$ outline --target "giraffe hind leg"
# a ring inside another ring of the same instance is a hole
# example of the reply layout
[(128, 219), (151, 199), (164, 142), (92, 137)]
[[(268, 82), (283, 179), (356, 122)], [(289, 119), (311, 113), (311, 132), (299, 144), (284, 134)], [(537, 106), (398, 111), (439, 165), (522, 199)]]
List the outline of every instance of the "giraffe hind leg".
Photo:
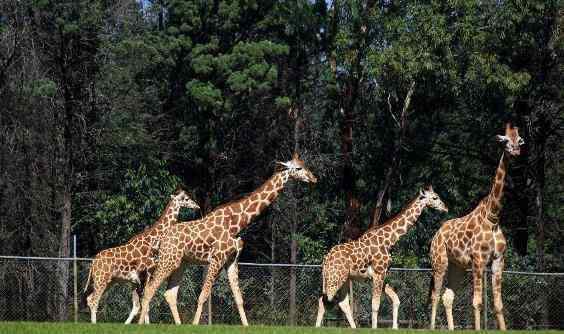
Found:
[(177, 269), (175, 270), (169, 278), (167, 285), (167, 289), (164, 294), (167, 302), (176, 325), (181, 324), (181, 320), (179, 314), (177, 306), (177, 297), (180, 283), (181, 283), (184, 270), (184, 266), (182, 265)]
[(455, 295), (455, 291), (457, 291), (461, 288), (464, 278), (465, 274), (465, 270), (451, 263), (448, 268), (447, 279), (447, 288), (444, 293), (442, 297), (443, 306), (445, 307), (445, 312), (447, 320), (447, 325), (449, 330), (454, 330), (453, 306)]
[(135, 316), (139, 313), (140, 309), (140, 296), (143, 296), (144, 287), (148, 280), (147, 271), (143, 271), (130, 276), (135, 289), (132, 290), (132, 308), (130, 313), (128, 317), (125, 322), (125, 324), (130, 324)]
[(385, 287), (384, 291), (388, 298), (389, 298), (390, 302), (392, 305), (392, 316), (393, 322), (392, 329), (398, 329), (398, 315), (400, 303), (399, 297), (398, 296), (394, 289), (388, 284), (386, 284)]
[(243, 326), (248, 326), (248, 322), (246, 316), (244, 308), (242, 294), (240, 290), (239, 284), (238, 271), (238, 264), (237, 258), (229, 264), (228, 269), (228, 276), (230, 287), (232, 291), (235, 301), (241, 320)]
[(351, 328), (356, 328), (355, 324), (354, 319), (350, 305), (349, 296), (348, 292), (347, 291), (344, 297), (338, 304), (341, 309), (345, 315), (348, 322)]
[(452, 308), (454, 299), (454, 293), (452, 289), (448, 288), (447, 288), (444, 293), (442, 297), (443, 304), (445, 308), (445, 311), (447, 319), (448, 329), (450, 330), (454, 330), (454, 325)]
[(208, 298), (211, 293), (212, 288), (215, 281), (222, 267), (225, 262), (220, 258), (212, 259), (212, 260), (208, 266), (207, 274), (206, 275), (198, 301), (196, 310), (192, 324), (196, 325), (199, 324), (203, 307)]

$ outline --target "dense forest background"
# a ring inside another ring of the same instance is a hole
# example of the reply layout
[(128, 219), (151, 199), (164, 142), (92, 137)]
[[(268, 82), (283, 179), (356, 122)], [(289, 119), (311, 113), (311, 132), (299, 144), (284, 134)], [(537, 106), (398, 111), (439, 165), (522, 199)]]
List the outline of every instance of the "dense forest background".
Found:
[[(450, 209), (448, 215), (427, 211), (416, 227), (395, 246), (394, 267), (429, 267), (428, 251), (430, 240), (442, 221), (466, 213), (488, 192), (502, 149), (494, 135), (503, 133), (505, 121), (514, 121), (525, 141), (521, 157), (511, 162), (501, 225), (509, 241), (507, 268), (523, 270), (564, 271), (564, 211), (563, 14), (563, 4), (557, 0), (505, 1), (420, 1), (294, 0), (290, 1), (164, 0), (2, 0), (0, 8), (0, 255), (69, 256), (71, 235), (77, 234), (80, 256), (89, 257), (104, 248), (120, 244), (153, 223), (177, 184), (183, 184), (206, 211), (254, 190), (274, 172), (275, 161), (287, 161), (296, 150), (320, 180), (315, 186), (293, 183), (243, 235), (247, 243), (241, 261), (289, 263), (320, 263), (324, 252), (337, 243), (353, 237), (399, 211), (427, 183), (431, 183)], [(183, 220), (199, 218), (200, 212), (182, 212)]]

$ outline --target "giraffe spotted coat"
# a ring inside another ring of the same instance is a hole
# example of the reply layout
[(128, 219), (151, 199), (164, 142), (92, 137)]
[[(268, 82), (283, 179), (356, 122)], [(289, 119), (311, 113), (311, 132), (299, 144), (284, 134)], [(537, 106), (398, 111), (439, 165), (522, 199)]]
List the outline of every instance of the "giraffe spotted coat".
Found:
[(213, 284), (222, 268), (227, 265), (228, 278), (243, 326), (248, 324), (243, 306), (243, 299), (239, 288), (237, 260), (240, 252), (243, 247), (243, 242), (238, 236), (239, 232), (243, 229), (268, 206), (275, 200), (290, 178), (294, 178), (304, 182), (316, 183), (317, 179), (310, 171), (306, 169), (303, 161), (295, 154), (292, 160), (281, 164), (283, 169), (277, 172), (254, 192), (240, 200), (219, 207), (200, 220), (174, 225), (163, 238), (159, 248), (159, 262), (153, 275), (147, 286), (141, 305), (141, 315), (138, 323), (143, 323), (148, 310), (149, 303), (156, 291), (163, 281), (168, 279), (168, 284), (165, 296), (176, 324), (180, 324), (181, 320), (177, 308), (177, 294), (183, 270), (182, 263), (199, 264), (209, 264), (202, 288), (192, 324), (198, 324), (201, 316), (203, 305), (207, 300), (212, 288)]
[(492, 292), (494, 304), (494, 311), (499, 329), (506, 330), (503, 309), (501, 286), (504, 263), (504, 253), (506, 249), (506, 240), (499, 224), (504, 188), (504, 184), (510, 159), (520, 155), (520, 146), (524, 144), (524, 140), (519, 136), (517, 128), (507, 123), (504, 136), (497, 136), (499, 141), (504, 143), (504, 151), (499, 162), (490, 192), (470, 213), (464, 216), (446, 221), (436, 233), (431, 243), (430, 253), (433, 276), (431, 287), (431, 329), (435, 328), (436, 313), (445, 274), (448, 274), (448, 286), (443, 297), (443, 302), (447, 316), (448, 328), (453, 331), (454, 327), (452, 311), (454, 292), (460, 283), (466, 269), (472, 269), (473, 285), (474, 328), (480, 330), (480, 318), (482, 303), (483, 274), (486, 266), (491, 262), (492, 274)]
[(137, 287), (132, 292), (133, 307), (125, 323), (130, 323), (135, 315), (140, 311), (139, 296), (150, 273), (155, 266), (155, 252), (160, 239), (165, 232), (175, 222), (181, 207), (200, 209), (184, 190), (177, 189), (155, 224), (141, 233), (131, 238), (126, 244), (101, 251), (95, 257), (90, 269), (85, 290), (89, 288), (90, 279), (92, 279), (92, 291), (87, 298), (87, 303), (91, 311), (91, 322), (96, 323), (96, 314), (99, 301), (105, 290), (112, 284), (116, 282), (127, 282), (132, 283)]
[[(358, 239), (334, 246), (325, 257), (322, 266), (322, 296), (319, 300), (319, 308), (316, 326), (321, 326), (322, 321), (325, 310), (324, 305), (325, 301), (331, 302), (337, 297), (339, 305), (347, 317), (351, 327), (356, 327), (348, 303), (348, 292), (344, 287), (349, 280), (372, 279), (372, 326), (376, 329), (380, 297), (385, 276), (391, 260), (390, 249), (416, 222), (425, 207), (429, 206), (442, 211), (447, 211), (446, 207), (431, 187), (423, 191), (398, 214), (384, 224), (368, 230)], [(390, 285), (386, 285), (385, 292), (392, 301), (393, 305), (393, 328), (397, 328), (397, 312), (400, 301)]]

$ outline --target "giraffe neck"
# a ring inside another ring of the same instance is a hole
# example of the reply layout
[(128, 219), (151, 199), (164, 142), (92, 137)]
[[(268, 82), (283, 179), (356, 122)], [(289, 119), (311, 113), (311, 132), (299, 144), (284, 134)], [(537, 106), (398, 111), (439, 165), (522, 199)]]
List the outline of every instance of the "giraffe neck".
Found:
[(388, 220), (385, 224), (376, 226), (365, 233), (361, 238), (365, 242), (370, 244), (381, 235), (381, 230), (387, 226), (391, 227), (391, 232), (389, 238), (390, 242), (389, 247), (393, 245), (398, 241), (400, 237), (407, 233), (410, 228), (414, 226), (422, 211), (425, 206), (420, 199), (419, 200), (419, 194), (416, 199), (412, 200), (408, 205), (403, 208), (401, 212), (394, 217)]
[[(391, 223), (392, 229), (390, 238), (391, 242), (391, 245), (393, 245), (398, 241), (400, 237), (407, 233), (411, 227), (413, 227), (422, 213), (425, 206), (419, 198), (419, 194), (418, 197), (406, 206), (397, 216), (392, 219)], [(397, 228), (393, 228), (395, 222), (396, 224)]]
[(502, 207), (502, 202), (504, 190), (505, 180), (509, 159), (505, 152), (502, 155), (498, 166), (496, 172), (491, 190), (487, 198), (487, 205), (486, 205), (488, 221), (496, 225), (499, 221), (499, 218)]
[[(235, 229), (230, 229), (230, 233), (233, 237), (249, 225), (253, 218), (261, 214), (262, 211), (274, 201), (282, 190), (289, 179), (289, 171), (287, 170), (276, 173), (257, 189), (253, 192), (241, 200), (231, 205), (233, 208), (237, 207), (241, 209), (238, 215), (238, 222)], [(237, 212), (239, 210), (232, 210), (233, 212)]]
[(152, 227), (160, 230), (169, 228), (172, 224), (177, 218), (179, 214), (180, 210), (180, 206), (172, 198), (167, 204), (165, 208), (157, 221)]

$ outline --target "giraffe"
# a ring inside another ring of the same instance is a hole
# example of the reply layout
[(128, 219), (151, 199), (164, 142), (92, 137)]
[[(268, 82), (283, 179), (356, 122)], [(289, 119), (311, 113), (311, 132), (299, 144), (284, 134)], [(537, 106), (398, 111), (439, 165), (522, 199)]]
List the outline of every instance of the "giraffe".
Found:
[(164, 280), (169, 279), (165, 296), (176, 324), (181, 323), (176, 304), (179, 285), (185, 263), (198, 264), (208, 264), (207, 272), (198, 301), (193, 324), (199, 323), (203, 306), (211, 292), (213, 284), (222, 268), (226, 266), (230, 285), (243, 326), (248, 326), (238, 281), (238, 258), (243, 246), (243, 241), (237, 237), (240, 231), (247, 227), (253, 219), (275, 200), (290, 178), (309, 183), (317, 183), (317, 178), (305, 167), (304, 163), (295, 152), (291, 161), (278, 163), (282, 168), (276, 171), (273, 176), (256, 190), (242, 199), (220, 206), (200, 220), (174, 225), (162, 240), (159, 247), (159, 261), (152, 277), (148, 284), (142, 299), (141, 308), (140, 324), (144, 323), (150, 301), (158, 288)]
[(108, 287), (117, 280), (132, 283), (137, 287), (132, 291), (132, 309), (125, 323), (129, 324), (140, 309), (140, 300), (139, 295), (143, 290), (143, 282), (147, 281), (148, 277), (155, 266), (154, 252), (158, 246), (159, 240), (166, 230), (170, 228), (177, 218), (179, 212), (182, 207), (194, 209), (200, 208), (183, 189), (178, 188), (171, 196), (167, 205), (156, 223), (141, 233), (133, 237), (124, 245), (103, 250), (96, 255), (90, 269), (84, 293), (88, 290), (91, 277), (93, 280), (92, 293), (87, 296), (87, 303), (91, 312), (91, 322), (96, 324), (96, 314), (100, 298)]
[(506, 330), (501, 294), (502, 272), (504, 265), (504, 254), (506, 247), (506, 241), (499, 224), (505, 178), (510, 158), (520, 156), (520, 146), (524, 144), (524, 140), (518, 135), (518, 129), (507, 122), (504, 135), (497, 135), (498, 141), (504, 144), (504, 151), (499, 162), (490, 192), (470, 213), (464, 216), (446, 221), (436, 233), (431, 242), (430, 255), (433, 274), (430, 292), (431, 310), (431, 329), (435, 329), (435, 322), (437, 307), (445, 273), (448, 273), (448, 285), (442, 298), (447, 316), (448, 328), (453, 331), (452, 305), (454, 298), (454, 290), (458, 285), (465, 270), (471, 268), (473, 277), (473, 302), (475, 326), (476, 331), (480, 329), (480, 312), (482, 304), (482, 280), (485, 267), (491, 260), (492, 276), (492, 287), (494, 303), (494, 309), (500, 330)]
[[(390, 248), (416, 223), (424, 208), (428, 206), (441, 211), (448, 212), (447, 208), (430, 186), (424, 190), (420, 190), (418, 195), (398, 214), (382, 225), (371, 228), (355, 240), (334, 246), (324, 258), (322, 269), (322, 295), (319, 299), (319, 304), (316, 327), (321, 327), (327, 301), (331, 303), (337, 298), (339, 306), (344, 313), (351, 327), (356, 328), (349, 302), (348, 288), (350, 280), (372, 280), (372, 328), (377, 328), (377, 317), (380, 304), (380, 298), (385, 276), (391, 259), (390, 254)], [(390, 285), (386, 283), (384, 291), (393, 304), (393, 330), (398, 328), (397, 318), (400, 301), (394, 290)]]

